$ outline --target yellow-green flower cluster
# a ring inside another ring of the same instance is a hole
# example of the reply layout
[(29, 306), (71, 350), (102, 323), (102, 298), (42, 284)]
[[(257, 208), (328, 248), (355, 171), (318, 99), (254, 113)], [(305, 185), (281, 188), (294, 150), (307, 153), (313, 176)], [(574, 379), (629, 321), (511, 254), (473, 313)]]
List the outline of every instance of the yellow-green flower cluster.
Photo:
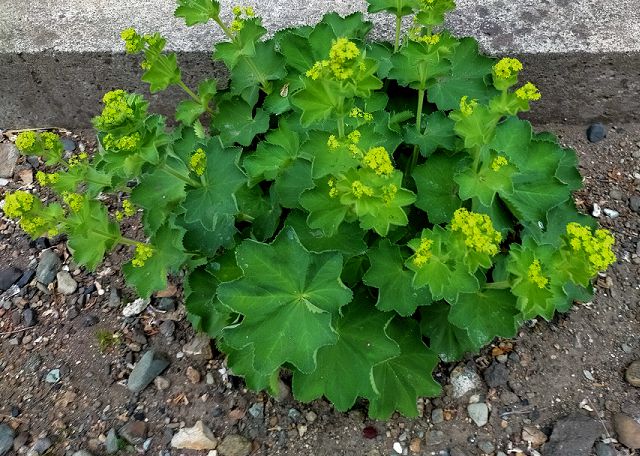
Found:
[(133, 109), (127, 104), (127, 93), (122, 90), (115, 90), (106, 93), (103, 98), (104, 107), (101, 115), (96, 118), (95, 121), (98, 128), (103, 130), (119, 126), (129, 120), (134, 118), (134, 114)]
[(398, 187), (394, 184), (390, 184), (382, 187), (382, 197), (385, 204), (388, 205), (394, 200), (396, 195), (398, 191)]
[(416, 250), (413, 257), (412, 262), (415, 266), (420, 268), (424, 266), (432, 256), (431, 248), (433, 244), (433, 240), (426, 238), (421, 238), (420, 244)]
[(373, 189), (365, 184), (358, 180), (352, 181), (351, 191), (354, 196), (359, 199), (364, 196), (373, 196)]
[(205, 172), (207, 161), (206, 153), (202, 148), (198, 148), (195, 152), (193, 152), (190, 158), (190, 164), (189, 162), (190, 169), (194, 171), (198, 176), (202, 176)]
[(330, 69), (330, 75), (337, 80), (346, 80), (354, 75), (354, 65), (361, 53), (356, 44), (346, 38), (342, 37), (334, 41), (329, 53), (329, 59), (315, 62), (312, 68), (306, 72), (306, 76), (314, 80), (318, 79), (324, 74), (326, 69)]
[(135, 213), (136, 211), (135, 207), (131, 201), (127, 199), (125, 199), (122, 203), (122, 211), (116, 211), (115, 216), (118, 221), (121, 221), (125, 216), (127, 217), (131, 217), (136, 214)]
[(468, 116), (472, 114), (478, 103), (479, 102), (475, 99), (468, 101), (468, 96), (463, 96), (460, 101), (460, 109), (461, 113), (465, 116)]
[(502, 79), (508, 79), (512, 77), (517, 75), (523, 68), (522, 63), (518, 59), (512, 58), (507, 58), (502, 59), (497, 63), (493, 67), (493, 72), (496, 77)]
[(45, 186), (57, 183), (59, 179), (59, 174), (57, 173), (45, 173), (41, 171), (36, 172), (36, 179), (41, 186)]
[(327, 147), (328, 145), (329, 149), (334, 150), (338, 149), (340, 145), (340, 143), (336, 137), (335, 135), (330, 135), (328, 140), (327, 143)]
[(43, 132), (39, 135), (43, 143), (44, 148), (48, 150), (54, 150), (62, 146), (59, 136), (57, 134), (50, 132)]
[(361, 137), (361, 133), (359, 130), (355, 130), (353, 131), (347, 135), (348, 140), (353, 144), (358, 144), (360, 141)]
[(246, 18), (250, 18), (255, 16), (254, 8), (250, 7), (243, 7), (238, 5), (233, 7), (232, 11), (234, 15), (234, 19), (231, 23), (230, 28), (233, 32), (238, 32), (244, 28), (244, 23), (243, 14)]
[(46, 229), (47, 223), (45, 219), (39, 216), (32, 217), (22, 217), (20, 221), (20, 227), (31, 236), (34, 237), (39, 235), (43, 233)]
[(536, 101), (540, 99), (541, 95), (536, 86), (530, 82), (527, 83), (515, 91), (516, 96), (521, 100), (530, 101)]
[(110, 150), (115, 150), (125, 152), (134, 152), (138, 150), (142, 141), (142, 135), (138, 132), (134, 132), (134, 133), (117, 138), (111, 133), (107, 134), (103, 139), (103, 145), (105, 149)]
[(369, 122), (373, 121), (373, 114), (366, 112), (361, 109), (357, 107), (353, 107), (349, 113), (349, 117), (354, 118), (360, 118), (364, 120), (365, 122)]
[(528, 280), (533, 283), (541, 289), (546, 287), (549, 282), (549, 279), (545, 277), (542, 273), (542, 268), (539, 259), (534, 259), (534, 260), (528, 269)]
[(84, 197), (77, 193), (68, 192), (64, 192), (62, 196), (64, 201), (72, 212), (78, 212), (82, 208), (84, 201)]
[(581, 252), (585, 254), (589, 262), (590, 270), (590, 274), (595, 274), (600, 271), (604, 271), (617, 260), (612, 250), (615, 241), (613, 236), (607, 229), (598, 229), (592, 234), (590, 228), (574, 222), (567, 224), (566, 230), (569, 240), (569, 244), (574, 252)]
[(82, 152), (82, 153), (72, 156), (69, 158), (68, 163), (70, 168), (74, 168), (85, 162), (88, 158), (88, 154), (86, 152)]
[(329, 196), (332, 198), (336, 198), (337, 197), (339, 192), (338, 191), (335, 185), (336, 185), (335, 179), (333, 178), (329, 178), (328, 183), (329, 188), (330, 188), (329, 192)]
[(127, 28), (121, 32), (121, 38), (125, 43), (125, 48), (127, 53), (131, 54), (135, 54), (143, 50), (145, 41), (142, 36), (137, 33), (133, 28)]
[(153, 255), (154, 251), (153, 247), (147, 244), (139, 243), (136, 245), (134, 257), (131, 262), (133, 267), (143, 267), (148, 259), (150, 259)]
[(371, 148), (364, 156), (363, 159), (363, 163), (378, 175), (386, 177), (390, 176), (393, 172), (394, 168), (389, 155), (387, 151), (383, 146)]
[(430, 33), (423, 35), (423, 27), (419, 26), (409, 28), (409, 36), (408, 34), (410, 40), (417, 43), (421, 43), (429, 45), (434, 45), (439, 43), (441, 38), (440, 34), (430, 34)]
[(466, 208), (461, 208), (455, 211), (450, 227), (453, 232), (459, 232), (463, 234), (465, 238), (464, 242), (466, 246), (478, 252), (493, 255), (497, 254), (499, 245), (502, 239), (501, 234), (494, 229), (490, 217), (485, 214), (470, 212)]
[(25, 191), (19, 191), (21, 190), (15, 192), (6, 194), (5, 199), (5, 203), (3, 209), (4, 213), (9, 217), (14, 218), (22, 217), (31, 210), (34, 204), (35, 198), (33, 195)]
[(503, 167), (507, 165), (508, 165), (508, 160), (503, 156), (498, 156), (492, 161), (491, 166), (492, 170), (496, 172), (497, 172)]
[(22, 152), (28, 154), (34, 152), (37, 139), (37, 134), (33, 131), (24, 131), (17, 136), (15, 143), (16, 147)]

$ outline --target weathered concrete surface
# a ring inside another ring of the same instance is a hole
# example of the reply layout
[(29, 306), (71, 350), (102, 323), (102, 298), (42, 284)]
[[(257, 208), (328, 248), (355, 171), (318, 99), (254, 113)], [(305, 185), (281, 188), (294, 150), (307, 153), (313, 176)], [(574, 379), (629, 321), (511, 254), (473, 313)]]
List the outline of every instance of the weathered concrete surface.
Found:
[[(146, 87), (138, 82), (140, 72), (137, 58), (123, 55), (119, 32), (130, 25), (144, 32), (158, 31), (168, 37), (170, 49), (178, 50), (186, 81), (192, 84), (205, 75), (225, 75), (210, 62), (209, 53), (214, 42), (222, 38), (214, 25), (186, 28), (182, 21), (173, 17), (175, 3), (171, 0), (125, 1), (115, 0), (45, 0), (38, 2), (0, 0), (0, 128), (54, 125), (65, 127), (85, 126), (98, 111), (101, 93), (116, 87), (146, 92)], [(456, 34), (476, 36), (485, 51), (493, 55), (516, 55), (524, 61), (527, 69), (524, 77), (538, 84), (544, 96), (530, 116), (545, 121), (567, 120), (576, 123), (601, 120), (639, 121), (640, 98), (636, 96), (640, 89), (640, 10), (636, 0), (458, 0), (458, 10), (449, 17), (448, 24)], [(365, 1), (292, 0), (280, 1), (268, 0), (254, 6), (270, 31), (294, 25), (317, 22), (327, 10), (335, 10), (343, 14), (367, 8)], [(156, 108), (166, 112), (182, 95), (177, 90), (153, 99)], [(390, 36), (388, 16), (374, 15), (377, 36)], [(224, 11), (228, 11), (232, 1), (222, 1)]]

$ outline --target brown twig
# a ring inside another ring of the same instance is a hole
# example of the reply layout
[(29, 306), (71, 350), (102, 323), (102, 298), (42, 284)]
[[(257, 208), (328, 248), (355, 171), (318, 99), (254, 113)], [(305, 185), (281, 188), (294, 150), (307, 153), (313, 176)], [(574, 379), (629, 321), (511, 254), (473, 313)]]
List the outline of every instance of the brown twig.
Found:
[(10, 331), (0, 333), (0, 336), (2, 336), (14, 334), (30, 330), (36, 327), (34, 326), (30, 326), (32, 327), (27, 327)]

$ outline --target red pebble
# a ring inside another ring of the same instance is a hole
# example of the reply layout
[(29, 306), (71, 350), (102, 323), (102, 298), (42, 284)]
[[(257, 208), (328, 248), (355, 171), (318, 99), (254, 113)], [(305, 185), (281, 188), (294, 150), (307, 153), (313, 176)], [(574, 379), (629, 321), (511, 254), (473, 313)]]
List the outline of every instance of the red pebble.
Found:
[(363, 429), (362, 434), (363, 432), (363, 437), (367, 439), (373, 439), (377, 437), (378, 433), (377, 429), (371, 426), (368, 426)]

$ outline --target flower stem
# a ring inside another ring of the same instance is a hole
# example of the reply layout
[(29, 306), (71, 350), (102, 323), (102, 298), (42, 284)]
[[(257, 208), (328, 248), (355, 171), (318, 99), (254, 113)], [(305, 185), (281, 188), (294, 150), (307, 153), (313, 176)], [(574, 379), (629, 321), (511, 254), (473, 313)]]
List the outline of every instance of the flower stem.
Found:
[(506, 281), (493, 282), (487, 283), (485, 284), (485, 288), (490, 289), (507, 289), (511, 287), (511, 285), (510, 281), (506, 280)]
[(345, 131), (345, 123), (344, 114), (337, 119), (338, 132), (338, 136), (341, 138), (344, 137)]
[(399, 48), (401, 31), (402, 23), (402, 16), (398, 15), (397, 17), (396, 15), (395, 39), (394, 48), (394, 52), (398, 52)]
[(416, 128), (418, 132), (419, 133), (420, 133), (421, 127), (422, 113), (424, 104), (424, 100), (425, 90), (423, 89), (419, 89), (418, 94), (418, 103), (416, 115)]
[(169, 174), (183, 181), (193, 187), (200, 187), (203, 185), (199, 182), (198, 182), (191, 178), (180, 173), (166, 164), (166, 163), (159, 165), (159, 168), (164, 170)]
[(214, 22), (222, 29), (224, 33), (227, 37), (228, 38), (233, 41), (234, 40), (234, 36), (230, 29), (226, 26), (220, 18), (219, 16), (215, 16), (217, 17), (213, 18)]
[[(202, 105), (203, 103), (201, 99), (181, 80), (177, 83), (195, 102)], [(213, 112), (209, 107), (210, 106), (204, 106), (206, 110), (209, 114)]]

